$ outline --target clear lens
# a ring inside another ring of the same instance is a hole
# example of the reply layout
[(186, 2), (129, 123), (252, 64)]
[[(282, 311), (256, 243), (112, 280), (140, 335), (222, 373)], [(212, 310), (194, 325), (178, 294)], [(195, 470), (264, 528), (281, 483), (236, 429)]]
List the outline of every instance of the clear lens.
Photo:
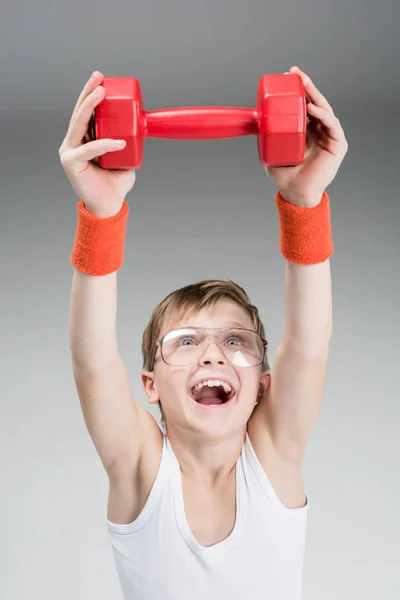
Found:
[(172, 331), (165, 336), (161, 349), (164, 360), (169, 364), (177, 366), (185, 366), (197, 363), (207, 350), (209, 342), (218, 340), (219, 346), (222, 352), (231, 363), (238, 366), (256, 366), (262, 362), (264, 349), (262, 341), (256, 332), (246, 330), (234, 329), (220, 331), (215, 337), (207, 335), (207, 332), (199, 329), (191, 328), (185, 328)]

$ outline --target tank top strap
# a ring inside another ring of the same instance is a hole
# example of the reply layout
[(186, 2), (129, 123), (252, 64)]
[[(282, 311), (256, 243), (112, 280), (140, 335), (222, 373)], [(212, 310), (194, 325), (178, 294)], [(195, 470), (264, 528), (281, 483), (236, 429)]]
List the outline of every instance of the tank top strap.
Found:
[(130, 534), (135, 532), (142, 528), (149, 519), (156, 508), (173, 469), (173, 465), (171, 459), (167, 446), (167, 439), (165, 435), (164, 436), (161, 458), (158, 470), (147, 500), (139, 516), (133, 522), (126, 524), (116, 524), (111, 522), (105, 517), (106, 523), (108, 528), (115, 533), (120, 534)]

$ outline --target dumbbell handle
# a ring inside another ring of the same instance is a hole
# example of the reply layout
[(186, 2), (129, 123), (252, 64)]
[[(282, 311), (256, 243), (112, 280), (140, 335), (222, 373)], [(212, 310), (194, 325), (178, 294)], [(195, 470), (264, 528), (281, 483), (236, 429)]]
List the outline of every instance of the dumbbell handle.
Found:
[(143, 111), (142, 115), (143, 119), (144, 137), (171, 139), (209, 139), (230, 138), (259, 134), (258, 111), (254, 109), (216, 106), (200, 106), (198, 107), (187, 107), (147, 111)]

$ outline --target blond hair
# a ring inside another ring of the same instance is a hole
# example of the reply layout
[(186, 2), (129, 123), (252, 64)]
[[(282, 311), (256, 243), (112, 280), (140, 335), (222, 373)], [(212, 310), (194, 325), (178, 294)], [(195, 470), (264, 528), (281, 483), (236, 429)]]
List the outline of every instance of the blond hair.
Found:
[[(243, 309), (250, 319), (254, 330), (265, 340), (265, 328), (259, 316), (258, 309), (253, 305), (244, 289), (232, 280), (204, 280), (199, 282), (185, 286), (172, 292), (163, 299), (153, 311), (150, 320), (143, 333), (142, 344), (143, 370), (153, 371), (157, 348), (156, 341), (160, 336), (163, 326), (167, 323), (173, 324), (179, 322), (185, 315), (190, 316), (198, 313), (204, 308), (215, 305), (219, 300), (228, 299), (234, 301)], [(268, 372), (270, 368), (266, 351), (261, 369)]]

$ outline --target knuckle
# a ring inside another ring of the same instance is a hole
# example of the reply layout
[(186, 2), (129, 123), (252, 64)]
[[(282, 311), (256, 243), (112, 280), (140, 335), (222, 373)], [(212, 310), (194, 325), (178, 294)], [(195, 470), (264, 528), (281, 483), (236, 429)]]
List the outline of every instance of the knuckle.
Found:
[(80, 108), (82, 112), (85, 108), (86, 107), (91, 104), (93, 98), (92, 93), (91, 93), (86, 96), (86, 97), (83, 101)]
[(72, 159), (71, 152), (72, 151), (64, 151), (60, 156), (61, 165), (66, 166), (71, 163), (71, 157)]
[(86, 107), (88, 105), (91, 105), (95, 103), (101, 95), (101, 87), (98, 87), (92, 91), (86, 98), (84, 103), (85, 103)]

